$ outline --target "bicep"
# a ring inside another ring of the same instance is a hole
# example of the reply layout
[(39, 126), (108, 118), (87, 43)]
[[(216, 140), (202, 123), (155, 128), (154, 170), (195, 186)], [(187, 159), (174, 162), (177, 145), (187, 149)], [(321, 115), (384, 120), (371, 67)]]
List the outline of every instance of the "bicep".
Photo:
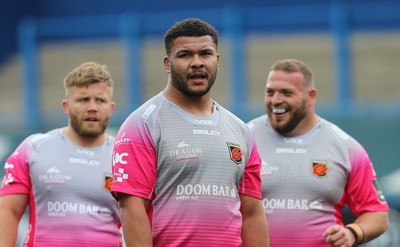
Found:
[(0, 211), (4, 213), (9, 213), (11, 217), (12, 216), (19, 220), (20, 220), (24, 213), (27, 205), (28, 203), (28, 194), (11, 194), (9, 195), (5, 195), (0, 197)]
[(151, 227), (149, 219), (147, 213), (147, 208), (150, 202), (149, 200), (145, 199), (139, 197), (126, 194), (119, 194), (119, 204), (121, 215), (122, 228), (123, 230), (125, 240), (128, 246), (152, 246), (152, 238)]
[(244, 195), (240, 195), (241, 205), (240, 210), (243, 216), (256, 215), (264, 215), (264, 213), (260, 199), (253, 197)]

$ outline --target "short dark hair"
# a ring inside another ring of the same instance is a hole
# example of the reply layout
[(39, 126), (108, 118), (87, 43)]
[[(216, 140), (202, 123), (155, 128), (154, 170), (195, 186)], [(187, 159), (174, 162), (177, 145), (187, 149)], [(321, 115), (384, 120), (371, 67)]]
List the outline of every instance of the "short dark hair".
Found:
[(176, 38), (183, 37), (195, 37), (210, 36), (217, 47), (218, 47), (218, 33), (215, 28), (208, 23), (197, 18), (189, 18), (176, 23), (165, 33), (164, 38), (166, 54), (169, 56), (170, 54), (172, 45)]

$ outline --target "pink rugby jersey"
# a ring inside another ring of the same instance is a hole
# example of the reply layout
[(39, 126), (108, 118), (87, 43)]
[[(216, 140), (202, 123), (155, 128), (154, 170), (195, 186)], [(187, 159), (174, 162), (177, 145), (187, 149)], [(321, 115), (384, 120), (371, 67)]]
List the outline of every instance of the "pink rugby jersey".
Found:
[(335, 224), (343, 225), (341, 211), (346, 203), (350, 210), (357, 216), (365, 212), (388, 211), (388, 206), (378, 185), (377, 178), (370, 160), (364, 148), (354, 139), (344, 132), (340, 128), (324, 119), (320, 119), (319, 124), (305, 135), (291, 138), (279, 136), (267, 122), (267, 116), (264, 115), (253, 120), (248, 123), (254, 134), (262, 160), (262, 166), (261, 171), (263, 204), (269, 226), (271, 247), (286, 247), (290, 246), (303, 247), (329, 247), (322, 234), (327, 228)]
[(131, 114), (123, 124), (120, 129), (115, 142), (113, 156), (113, 169), (114, 173), (112, 191), (115, 196), (120, 192), (151, 200), (149, 216), (152, 227), (153, 242), (155, 246), (240, 246), (242, 219), (240, 212), (240, 194), (261, 199), (260, 174), (261, 161), (251, 133), (246, 124), (215, 102), (213, 115), (209, 118), (200, 118), (187, 113), (166, 99), (160, 92)]
[(30, 136), (22, 142), (16, 150), (7, 160), (5, 166), (5, 174), (0, 192), (0, 196), (15, 194), (29, 194), (29, 228), (24, 247), (77, 247), (85, 246), (108, 247), (122, 247), (122, 239), (120, 231), (119, 208), (110, 191), (112, 177), (110, 164), (112, 160), (112, 150), (114, 138), (110, 136), (106, 143), (96, 148), (83, 148), (72, 143), (63, 133), (63, 129), (56, 129), (44, 134), (36, 134)]

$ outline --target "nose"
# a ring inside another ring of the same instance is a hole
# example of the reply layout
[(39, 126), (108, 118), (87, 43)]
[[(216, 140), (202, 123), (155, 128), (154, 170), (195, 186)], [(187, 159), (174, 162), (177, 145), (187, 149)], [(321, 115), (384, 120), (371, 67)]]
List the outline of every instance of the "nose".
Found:
[(192, 67), (203, 67), (204, 65), (204, 63), (201, 57), (202, 56), (200, 56), (197, 54), (193, 56), (192, 65)]
[(269, 96), (270, 100), (272, 104), (278, 104), (282, 102), (282, 98), (280, 94), (278, 93), (280, 92), (277, 92), (273, 93), (273, 95)]
[(97, 111), (98, 107), (98, 104), (96, 100), (90, 100), (88, 103), (88, 111), (93, 111), (91, 112), (96, 111)]

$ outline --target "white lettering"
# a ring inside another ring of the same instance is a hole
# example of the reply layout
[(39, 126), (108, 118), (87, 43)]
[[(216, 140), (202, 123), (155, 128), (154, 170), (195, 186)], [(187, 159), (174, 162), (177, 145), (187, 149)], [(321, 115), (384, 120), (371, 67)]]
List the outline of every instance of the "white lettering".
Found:
[(197, 129), (193, 129), (193, 134), (200, 135), (208, 135), (219, 136), (221, 132), (220, 131), (212, 130)]
[(95, 152), (90, 150), (81, 149), (77, 149), (77, 151), (79, 154), (83, 154), (93, 156), (95, 155)]
[(127, 161), (123, 158), (129, 156), (129, 154), (125, 152), (121, 154), (117, 153), (116, 152), (113, 156), (113, 166), (118, 163), (121, 164), (127, 164)]
[(98, 166), (102, 163), (100, 161), (92, 160), (88, 160), (83, 158), (79, 158), (71, 157), (69, 158), (69, 162), (74, 163), (82, 164), (87, 165), (94, 166)]
[(10, 164), (6, 162), (4, 168), (4, 170), (10, 169), (14, 169), (14, 165), (12, 164)]
[(271, 198), (269, 199), (265, 198), (262, 200), (262, 204), (265, 210), (269, 213), (273, 213), (273, 210), (308, 210), (310, 209), (308, 200), (304, 199), (285, 199)]
[(304, 154), (308, 151), (307, 149), (295, 148), (277, 148), (276, 151), (276, 153), (287, 153), (300, 154)]
[(91, 205), (87, 204), (71, 202), (63, 201), (49, 201), (47, 204), (48, 215), (51, 216), (64, 216), (69, 213), (80, 214), (100, 215), (105, 214), (109, 214), (111, 213), (109, 209), (107, 208), (102, 208), (95, 205)]
[(212, 120), (199, 120), (195, 119), (196, 123), (204, 125), (212, 125)]
[(195, 184), (196, 185), (189, 184), (185, 185), (179, 184), (181, 185), (177, 185), (176, 192), (176, 199), (181, 200), (182, 200), (186, 197), (183, 196), (196, 196), (189, 199), (198, 198), (197, 196), (202, 195), (208, 195), (226, 197), (236, 197), (237, 193), (236, 188), (228, 186), (213, 185)]

